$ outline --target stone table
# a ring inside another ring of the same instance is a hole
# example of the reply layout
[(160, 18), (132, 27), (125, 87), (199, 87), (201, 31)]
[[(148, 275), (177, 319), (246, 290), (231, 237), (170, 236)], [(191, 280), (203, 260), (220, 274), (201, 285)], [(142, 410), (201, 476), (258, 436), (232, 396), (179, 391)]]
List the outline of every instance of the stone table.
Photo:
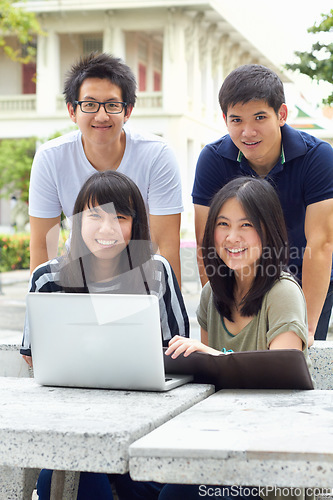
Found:
[(76, 389), (39, 386), (34, 379), (23, 378), (0, 377), (0, 465), (28, 468), (46, 468), (71, 471), (84, 471), (122, 473), (128, 471), (128, 447), (133, 442), (183, 411), (214, 393), (214, 387), (209, 385), (189, 384), (164, 393), (131, 391)]
[(130, 475), (137, 480), (154, 480), (158, 482), (227, 485), (250, 485), (263, 486), (276, 485), (294, 487), (333, 487), (333, 391), (325, 390), (294, 391), (224, 390), (218, 392), (165, 424), (130, 446)]

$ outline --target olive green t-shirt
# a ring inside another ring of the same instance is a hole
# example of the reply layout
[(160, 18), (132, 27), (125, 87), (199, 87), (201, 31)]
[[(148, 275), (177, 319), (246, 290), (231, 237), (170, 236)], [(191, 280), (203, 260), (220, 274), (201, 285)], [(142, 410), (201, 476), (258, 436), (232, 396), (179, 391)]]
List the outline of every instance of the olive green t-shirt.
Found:
[[(255, 317), (236, 335), (231, 334), (225, 327), (224, 322), (213, 303), (212, 292), (209, 281), (202, 289), (200, 303), (197, 312), (198, 321), (201, 327), (208, 332), (208, 345), (218, 350), (223, 349), (237, 351), (267, 350), (271, 341), (282, 332), (293, 331), (303, 340), (303, 350), (308, 366), (312, 365), (308, 355), (307, 342), (308, 336), (306, 302), (301, 288), (291, 276), (285, 273), (281, 277), (264, 296), (261, 309)], [(314, 495), (309, 496), (305, 489), (288, 488), (290, 494), (285, 487), (283, 497), (270, 492), (261, 496), (265, 500), (314, 500)]]
[(278, 335), (284, 332), (293, 331), (303, 340), (303, 351), (308, 365), (310, 365), (307, 348), (308, 338), (306, 303), (301, 287), (297, 283), (290, 275), (284, 273), (281, 277), (264, 296), (261, 309), (255, 317), (236, 335), (231, 334), (227, 329), (222, 318), (214, 305), (211, 287), (209, 282), (202, 288), (200, 303), (197, 312), (198, 321), (201, 327), (208, 332), (208, 345), (218, 350), (223, 349), (237, 351), (268, 350), (270, 342)]

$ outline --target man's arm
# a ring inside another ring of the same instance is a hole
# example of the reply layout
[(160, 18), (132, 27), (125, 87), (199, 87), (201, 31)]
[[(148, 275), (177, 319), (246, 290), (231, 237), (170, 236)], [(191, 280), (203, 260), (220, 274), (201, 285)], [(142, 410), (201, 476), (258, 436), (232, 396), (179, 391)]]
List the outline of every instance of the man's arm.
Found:
[(181, 286), (180, 248), (180, 232), (181, 214), (164, 215), (153, 215), (149, 215), (151, 237), (153, 242), (158, 246), (159, 253), (167, 259), (171, 266), (176, 276), (179, 286)]
[(302, 268), (302, 286), (307, 305), (309, 333), (309, 345), (312, 345), (316, 328), (326, 296), (329, 287), (332, 263), (333, 239), (333, 199), (329, 199), (309, 205), (306, 210), (305, 223), (305, 233), (307, 244), (304, 254)]
[(60, 216), (53, 218), (39, 218), (30, 216), (30, 273), (39, 265), (57, 256), (60, 227)]
[(197, 261), (201, 283), (203, 287), (208, 280), (206, 275), (203, 261), (202, 256), (202, 251), (201, 251), (206, 222), (208, 217), (209, 207), (201, 205), (196, 205), (195, 203), (194, 207), (195, 219), (195, 230), (197, 246)]

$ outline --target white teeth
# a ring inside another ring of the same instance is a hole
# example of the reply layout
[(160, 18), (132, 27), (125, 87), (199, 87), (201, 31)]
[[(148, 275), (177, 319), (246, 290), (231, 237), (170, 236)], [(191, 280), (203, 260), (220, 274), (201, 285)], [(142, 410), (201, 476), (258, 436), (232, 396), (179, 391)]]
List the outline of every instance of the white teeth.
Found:
[(117, 240), (96, 240), (99, 244), (103, 245), (108, 246), (115, 244)]
[(245, 248), (238, 248), (236, 249), (229, 249), (227, 250), (231, 253), (235, 253), (233, 254), (239, 253), (245, 250)]

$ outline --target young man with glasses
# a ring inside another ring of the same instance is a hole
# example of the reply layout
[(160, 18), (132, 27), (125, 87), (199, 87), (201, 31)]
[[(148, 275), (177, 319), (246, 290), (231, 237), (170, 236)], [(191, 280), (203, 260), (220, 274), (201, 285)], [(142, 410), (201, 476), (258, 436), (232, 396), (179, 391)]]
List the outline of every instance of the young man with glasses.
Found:
[(61, 211), (69, 218), (72, 214), (75, 199), (85, 180), (96, 171), (117, 170), (127, 175), (138, 185), (148, 210), (151, 236), (159, 251), (170, 263), (180, 284), (180, 215), (183, 210), (180, 174), (178, 165), (174, 155), (162, 139), (153, 135), (139, 133), (124, 127), (132, 112), (136, 98), (136, 81), (131, 69), (119, 59), (107, 54), (91, 54), (73, 65), (66, 78), (64, 92), (70, 118), (78, 126), (78, 130), (50, 141), (40, 147), (35, 156), (31, 172), (29, 202), (29, 208), (31, 232), (31, 249), (30, 266), (31, 270), (57, 255)]

